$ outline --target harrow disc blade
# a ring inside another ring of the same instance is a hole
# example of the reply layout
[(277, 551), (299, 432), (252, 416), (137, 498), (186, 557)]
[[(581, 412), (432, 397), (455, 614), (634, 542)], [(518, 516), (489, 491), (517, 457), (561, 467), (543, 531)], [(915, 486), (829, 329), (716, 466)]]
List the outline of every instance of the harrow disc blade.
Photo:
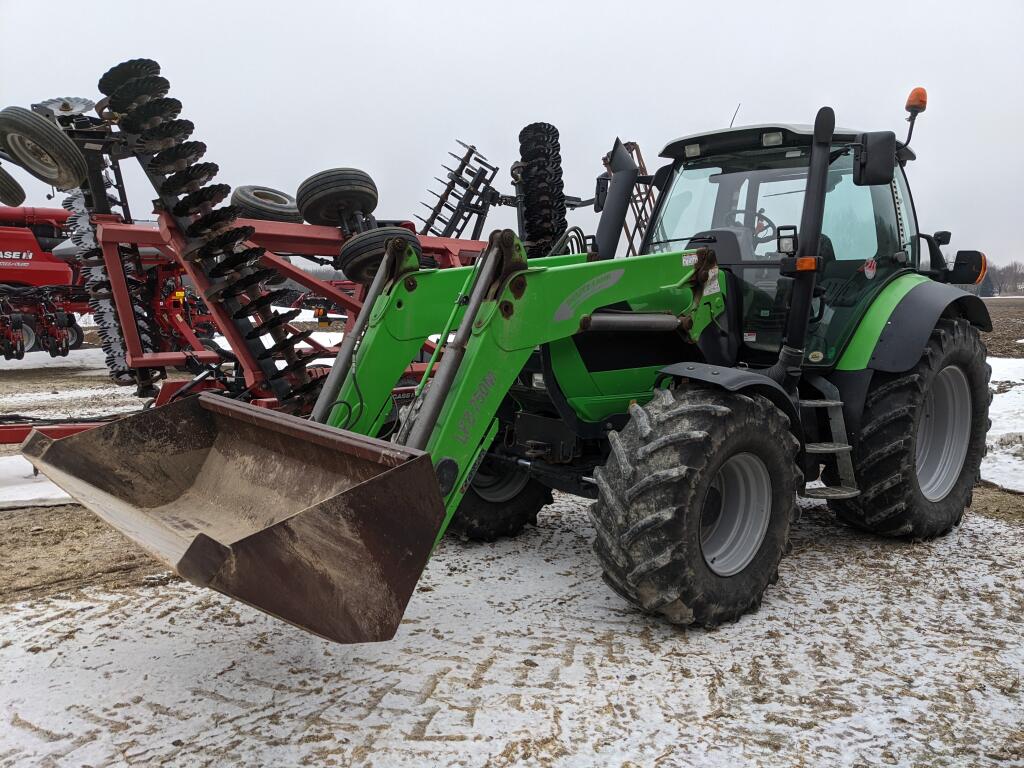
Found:
[(345, 644), (386, 640), (394, 635), (442, 523), (445, 509), (428, 454), (207, 393), (134, 415), (61, 440), (51, 440), (33, 431), (22, 449), (35, 466), (76, 499), (193, 584), (208, 587), (328, 639)]

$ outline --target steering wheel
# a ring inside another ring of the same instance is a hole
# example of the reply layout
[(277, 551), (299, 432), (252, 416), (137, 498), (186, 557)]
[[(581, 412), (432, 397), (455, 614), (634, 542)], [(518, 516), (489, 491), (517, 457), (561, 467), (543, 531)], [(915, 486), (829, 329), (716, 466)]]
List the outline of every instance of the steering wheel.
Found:
[[(755, 248), (760, 245), (772, 242), (776, 239), (776, 234), (777, 230), (776, 225), (771, 219), (764, 214), (764, 209), (762, 208), (755, 213), (755, 224), (753, 238), (753, 244)], [(725, 216), (746, 216), (749, 212), (745, 209), (734, 209), (726, 212)]]

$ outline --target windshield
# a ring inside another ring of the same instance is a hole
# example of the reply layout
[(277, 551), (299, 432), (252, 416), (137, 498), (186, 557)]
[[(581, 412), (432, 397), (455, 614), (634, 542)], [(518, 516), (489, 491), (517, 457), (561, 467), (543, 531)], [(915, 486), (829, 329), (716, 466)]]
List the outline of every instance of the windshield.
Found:
[[(655, 253), (684, 249), (691, 236), (707, 230), (727, 230), (737, 234), (742, 260), (775, 258), (775, 230), (776, 226), (799, 226), (804, 195), (809, 149), (790, 149), (782, 151), (754, 151), (716, 157), (685, 164), (678, 168), (652, 230), (647, 251)], [(822, 231), (835, 254), (822, 254), (826, 259), (861, 260), (887, 255), (899, 249), (890, 191), (883, 186), (880, 200), (872, 187), (858, 187), (853, 184), (852, 152), (838, 147), (833, 153)]]
[[(770, 357), (780, 345), (788, 302), (784, 284), (780, 291), (776, 237), (778, 227), (800, 225), (810, 148), (758, 149), (691, 160), (677, 166), (650, 231), (646, 249), (650, 254), (686, 250), (693, 236), (714, 230), (712, 246), (720, 263), (738, 278), (743, 294), (743, 348)], [(858, 306), (871, 298), (888, 276), (907, 266), (912, 252), (905, 226), (899, 226), (892, 185), (858, 186), (853, 183), (853, 154), (847, 146), (834, 146), (829, 170), (821, 238), (817, 251), (824, 264), (818, 282), (825, 304), (812, 324), (808, 346), (811, 364), (827, 364), (835, 359), (859, 316)]]

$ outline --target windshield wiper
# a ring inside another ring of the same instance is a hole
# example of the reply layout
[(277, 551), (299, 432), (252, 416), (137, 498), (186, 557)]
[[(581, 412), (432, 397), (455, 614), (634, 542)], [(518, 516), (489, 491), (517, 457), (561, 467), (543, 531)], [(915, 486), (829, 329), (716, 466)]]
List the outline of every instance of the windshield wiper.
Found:
[(717, 238), (713, 236), (703, 236), (699, 237), (695, 236), (685, 236), (660, 240), (650, 241), (649, 245), (653, 245), (687, 241), (704, 242), (717, 242)]

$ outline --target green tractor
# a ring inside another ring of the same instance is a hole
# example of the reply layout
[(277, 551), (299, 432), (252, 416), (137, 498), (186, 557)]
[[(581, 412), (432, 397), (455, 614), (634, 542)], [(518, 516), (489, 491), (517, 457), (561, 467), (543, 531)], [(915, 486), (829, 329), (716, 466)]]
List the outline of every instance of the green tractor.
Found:
[[(827, 500), (841, 520), (878, 534), (925, 540), (946, 533), (960, 521), (979, 473), (988, 425), (989, 369), (979, 332), (992, 329), (983, 302), (952, 285), (977, 282), (984, 273), (984, 255), (962, 250), (950, 269), (939, 252), (949, 233), (919, 233), (904, 169), (915, 154), (892, 133), (836, 130), (832, 109), (821, 109), (812, 127), (773, 125), (730, 129), (674, 140), (662, 152), (668, 163), (649, 178), (640, 178), (621, 144), (613, 150), (601, 222), (589, 252), (531, 258), (512, 231), (496, 231), (472, 267), (425, 270), (408, 241), (391, 240), (353, 330), (347, 335), (310, 419), (299, 419), (207, 392), (58, 441), (31, 435), (24, 451), (56, 483), (184, 576), (339, 643), (392, 638), (428, 556), (446, 529), (480, 540), (515, 534), (559, 491), (593, 499), (594, 547), (608, 585), (628, 602), (679, 625), (715, 626), (757, 608), (785, 553), (799, 495)], [(659, 189), (657, 206), (638, 257), (613, 258), (629, 194), (638, 182)], [(411, 403), (397, 408), (391, 392), (428, 338), (440, 343)], [(916, 90), (908, 104), (911, 125), (925, 103)]]

